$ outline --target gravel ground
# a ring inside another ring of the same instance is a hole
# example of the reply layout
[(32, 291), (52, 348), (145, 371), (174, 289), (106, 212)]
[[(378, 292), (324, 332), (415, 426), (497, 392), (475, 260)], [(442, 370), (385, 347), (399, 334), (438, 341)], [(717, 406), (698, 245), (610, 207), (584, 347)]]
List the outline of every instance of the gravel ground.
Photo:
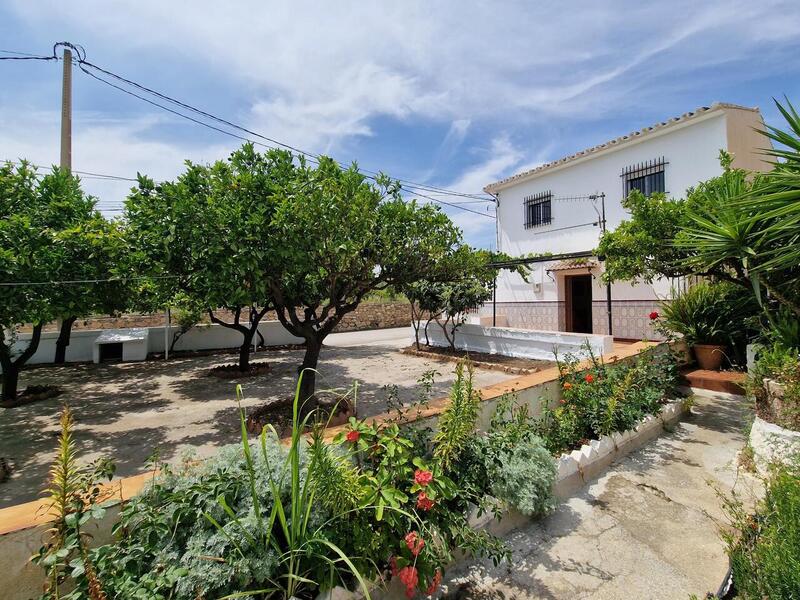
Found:
[[(213, 453), (214, 447), (239, 441), (239, 424), (234, 392), (237, 381), (205, 376), (209, 368), (236, 360), (232, 353), (209, 356), (175, 358), (168, 362), (148, 361), (143, 363), (85, 364), (31, 369), (23, 373), (20, 387), (31, 384), (56, 384), (65, 391), (60, 397), (12, 409), (0, 409), (0, 456), (9, 458), (15, 470), (11, 479), (0, 485), (0, 507), (35, 499), (44, 482), (58, 432), (58, 412), (63, 401), (69, 402), (75, 416), (77, 441), (82, 455), (89, 460), (106, 455), (115, 461), (119, 477), (142, 472), (146, 458), (158, 447), (163, 460), (177, 460), (189, 448), (201, 457)], [(345, 388), (359, 380), (358, 409), (360, 417), (378, 414), (386, 409), (386, 385), (395, 385), (401, 401), (413, 400), (418, 392), (416, 381), (426, 370), (438, 370), (433, 396), (446, 395), (454, 366), (402, 354), (396, 348), (409, 343), (406, 329), (337, 334), (329, 337), (330, 345), (323, 350), (319, 366), (318, 389)], [(269, 361), (272, 367), (268, 374), (241, 380), (246, 408), (293, 396), (297, 367), (302, 359), (302, 349), (259, 352), (252, 360)], [(481, 387), (514, 377), (501, 372), (476, 369), (476, 382)]]

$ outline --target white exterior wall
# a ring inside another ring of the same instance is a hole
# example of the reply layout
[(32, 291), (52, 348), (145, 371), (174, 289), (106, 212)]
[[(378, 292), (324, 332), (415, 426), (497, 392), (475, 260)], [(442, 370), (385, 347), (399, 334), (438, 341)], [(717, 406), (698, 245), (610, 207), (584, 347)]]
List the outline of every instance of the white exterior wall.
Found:
[[(620, 173), (627, 167), (663, 156), (668, 163), (665, 168), (665, 183), (667, 195), (678, 198), (684, 196), (687, 189), (702, 181), (721, 174), (718, 156), (720, 149), (728, 149), (726, 119), (724, 111), (716, 111), (605, 152), (592, 155), (555, 167), (528, 181), (523, 181), (499, 192), (498, 221), (498, 249), (512, 256), (549, 252), (556, 254), (591, 250), (596, 247), (600, 236), (600, 226), (589, 226), (557, 231), (550, 231), (599, 220), (588, 200), (558, 200), (559, 197), (571, 197), (605, 193), (606, 215), (609, 230), (615, 228), (627, 215), (621, 204), (623, 197), (623, 183)], [(497, 300), (501, 302), (514, 301), (559, 301), (556, 284), (542, 271), (549, 267), (548, 263), (533, 265), (534, 277), (543, 284), (541, 294), (533, 294), (532, 285), (525, 284), (518, 276), (503, 277), (498, 283)], [(551, 224), (525, 230), (524, 205), (525, 197), (549, 190), (553, 195)], [(670, 289), (669, 281), (655, 287), (655, 292), (647, 286), (616, 285), (613, 290), (615, 299), (656, 299), (656, 291), (662, 298)], [(605, 297), (604, 287), (596, 284), (594, 292)]]
[[(177, 341), (175, 350), (207, 350), (237, 348), (242, 344), (242, 337), (239, 332), (214, 324), (200, 324), (190, 330)], [(93, 361), (94, 340), (108, 330), (76, 330), (71, 333), (70, 344), (66, 349), (66, 362)], [(259, 332), (263, 335), (266, 346), (275, 346), (304, 343), (303, 339), (293, 336), (277, 321), (266, 321), (259, 324)], [(58, 331), (42, 333), (40, 343), (36, 352), (26, 364), (40, 364), (53, 362)], [(164, 326), (150, 327), (147, 341), (149, 353), (163, 353), (165, 345)], [(21, 352), (28, 344), (31, 334), (20, 334), (14, 347), (15, 353)], [(172, 326), (169, 338), (170, 343), (174, 332), (178, 329)]]
[[(732, 117), (727, 110), (717, 109), (640, 137), (546, 169), (541, 173), (506, 184), (499, 190), (497, 243), (500, 250), (513, 257), (536, 253), (558, 254), (590, 251), (597, 247), (601, 232), (597, 211), (601, 210), (600, 201), (560, 199), (604, 193), (607, 227), (613, 229), (628, 216), (622, 206), (624, 183), (621, 174), (625, 168), (663, 157), (667, 163), (664, 170), (666, 195), (676, 198), (685, 197), (686, 190), (702, 181), (720, 175), (719, 150), (729, 148), (731, 118), (741, 120), (743, 113), (758, 115), (749, 111), (735, 111)], [(565, 275), (593, 274), (592, 305), (593, 333), (607, 333), (606, 286), (601, 282), (602, 264), (591, 270), (547, 271), (555, 262), (531, 263), (531, 274), (527, 283), (518, 275), (504, 271), (498, 279), (496, 295), (497, 314), (505, 316), (510, 326), (537, 329), (565, 330)], [(646, 315), (658, 308), (659, 300), (667, 298), (672, 288), (680, 285), (679, 281), (661, 280), (650, 285), (622, 282), (612, 285), (614, 335), (618, 337), (654, 339), (658, 337)], [(525, 229), (525, 198), (543, 192), (552, 193), (551, 224)], [(484, 316), (492, 311), (488, 304), (480, 312)], [(598, 221), (597, 226), (570, 227)]]

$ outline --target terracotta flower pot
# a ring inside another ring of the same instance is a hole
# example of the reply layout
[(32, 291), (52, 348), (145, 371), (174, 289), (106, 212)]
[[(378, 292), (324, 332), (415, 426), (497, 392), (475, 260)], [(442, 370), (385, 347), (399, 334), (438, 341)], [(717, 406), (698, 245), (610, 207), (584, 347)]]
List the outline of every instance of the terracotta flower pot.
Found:
[(715, 371), (719, 370), (725, 355), (725, 345), (703, 344), (697, 344), (693, 346), (696, 359), (701, 369), (706, 370)]

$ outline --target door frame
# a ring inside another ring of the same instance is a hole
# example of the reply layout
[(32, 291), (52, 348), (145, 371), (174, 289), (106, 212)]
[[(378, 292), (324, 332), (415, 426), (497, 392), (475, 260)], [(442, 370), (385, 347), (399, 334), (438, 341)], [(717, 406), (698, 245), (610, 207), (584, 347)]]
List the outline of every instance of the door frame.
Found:
[[(589, 273), (575, 273), (571, 274), (564, 274), (565, 292), (565, 328), (567, 332), (574, 332), (573, 311), (573, 283), (576, 278), (581, 277), (589, 277), (590, 284), (589, 289), (590, 296), (589, 305), (589, 328), (593, 330), (592, 315), (592, 304), (593, 300), (592, 293), (592, 283), (593, 276)], [(593, 333), (590, 330), (589, 334)]]

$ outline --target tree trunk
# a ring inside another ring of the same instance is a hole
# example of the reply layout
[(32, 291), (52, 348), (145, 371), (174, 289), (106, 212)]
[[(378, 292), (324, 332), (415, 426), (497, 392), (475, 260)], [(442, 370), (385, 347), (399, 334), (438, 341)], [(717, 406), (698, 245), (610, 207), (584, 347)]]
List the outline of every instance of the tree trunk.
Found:
[(76, 316), (70, 316), (62, 321), (58, 339), (57, 338), (55, 351), (54, 364), (63, 364), (65, 361), (66, 350), (70, 343), (71, 333), (73, 325), (77, 318)]
[(18, 389), (19, 377), (19, 366), (12, 362), (7, 365), (4, 364), (2, 378), (2, 404), (12, 404), (16, 401)]
[[(250, 357), (252, 346), (252, 341), (256, 330), (252, 328), (243, 333), (243, 342), (239, 350), (239, 363), (238, 367), (239, 371), (244, 372), (249, 371), (250, 361)], [(257, 328), (257, 322), (255, 326)]]
[(306, 337), (306, 349), (302, 363), (299, 369), (299, 374), (301, 378), (299, 391), (300, 413), (303, 417), (318, 407), (318, 403), (315, 395), (316, 375), (316, 370), (321, 350), (322, 343), (315, 335), (311, 337)]
[(2, 380), (3, 384), (1, 399), (4, 404), (12, 404), (16, 401), (18, 389), (19, 375), (21, 368), (35, 353), (39, 345), (43, 324), (39, 323), (34, 326), (31, 338), (27, 347), (19, 356), (16, 360), (11, 360), (11, 348), (5, 345), (5, 336), (0, 334), (0, 364), (2, 364), (3, 372)]

